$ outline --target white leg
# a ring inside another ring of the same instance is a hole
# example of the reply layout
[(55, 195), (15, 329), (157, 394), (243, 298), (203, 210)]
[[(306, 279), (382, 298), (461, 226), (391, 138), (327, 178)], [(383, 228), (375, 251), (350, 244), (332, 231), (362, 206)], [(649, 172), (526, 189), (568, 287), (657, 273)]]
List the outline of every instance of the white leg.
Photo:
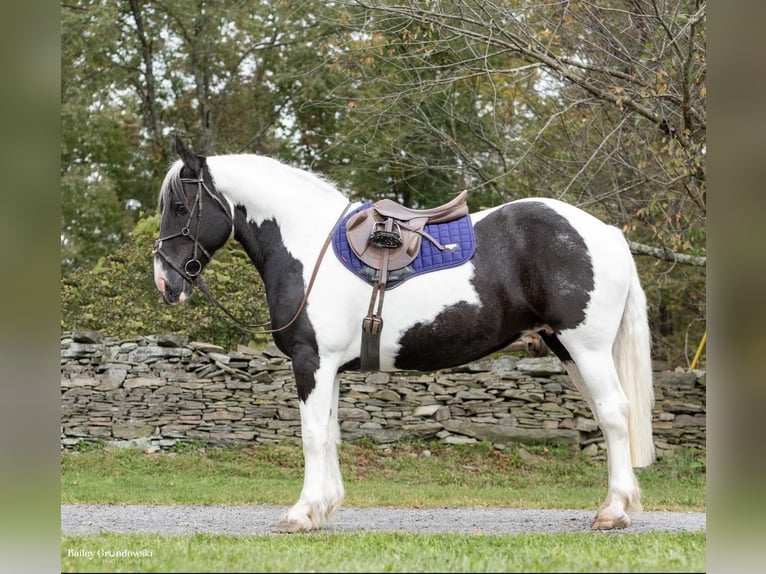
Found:
[(628, 416), (628, 401), (619, 383), (611, 352), (578, 351), (575, 343), (565, 344), (576, 363), (576, 367), (569, 371), (575, 383), (586, 398), (603, 433), (607, 447), (608, 479), (608, 492), (605, 502), (600, 506), (591, 528), (600, 529), (626, 528), (631, 524), (626, 510), (640, 510), (640, 489), (631, 465), (629, 439)]
[(562, 363), (566, 369), (568, 374), (578, 391), (582, 394), (594, 415), (594, 417), (598, 423), (598, 419), (595, 413), (595, 409), (592, 397), (590, 396), (590, 392), (583, 379), (578, 368), (573, 361), (567, 361)]
[(337, 414), (338, 396), (338, 383), (335, 364), (332, 367), (321, 365), (315, 376), (316, 385), (305, 401), (300, 402), (303, 447), (305, 464), (304, 485), (298, 502), (281, 517), (274, 530), (278, 532), (298, 532), (324, 528), (332, 522), (345, 494), (339, 465), (338, 450), (340, 443), (340, 431)]

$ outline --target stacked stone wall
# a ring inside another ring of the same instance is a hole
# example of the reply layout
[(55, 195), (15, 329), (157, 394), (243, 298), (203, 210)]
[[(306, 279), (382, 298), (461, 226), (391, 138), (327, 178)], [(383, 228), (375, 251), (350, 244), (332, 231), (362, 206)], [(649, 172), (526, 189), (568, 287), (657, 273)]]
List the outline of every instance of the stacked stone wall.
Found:
[[(224, 443), (299, 440), (300, 420), (297, 396), (289, 359), (273, 347), (261, 351), (241, 346), (233, 353), (216, 346), (173, 336), (149, 336), (131, 340), (121, 340), (96, 333), (64, 333), (61, 340), (61, 448), (71, 448), (86, 440), (163, 449), (185, 442)], [(596, 455), (605, 448), (603, 438), (589, 408), (556, 357), (531, 358), (506, 353), (452, 369), (428, 373), (341, 373), (339, 417), (343, 440), (353, 442), (365, 437), (384, 444), (402, 439), (434, 439), (455, 445), (489, 440), (500, 448), (511, 443), (563, 443)], [(681, 445), (706, 446), (706, 380), (704, 371), (678, 370), (654, 372), (655, 402), (653, 417), (655, 443), (660, 452)]]

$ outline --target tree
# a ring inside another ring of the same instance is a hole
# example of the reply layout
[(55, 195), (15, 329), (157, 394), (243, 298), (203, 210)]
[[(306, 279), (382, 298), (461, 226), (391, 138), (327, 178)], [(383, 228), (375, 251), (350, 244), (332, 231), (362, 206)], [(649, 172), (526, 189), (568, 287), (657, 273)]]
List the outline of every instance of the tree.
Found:
[[(321, 2), (307, 2), (296, 8), (292, 2), (224, 3), (207, 0), (168, 2), (161, 0), (73, 0), (62, 7), (62, 179), (67, 182), (62, 195), (62, 242), (64, 271), (91, 264), (122, 241), (133, 223), (155, 210), (157, 192), (170, 160), (170, 137), (174, 131), (184, 133), (194, 144), (195, 151), (205, 154), (246, 151), (279, 156), (283, 159), (303, 161), (313, 155), (305, 142), (313, 121), (326, 123), (328, 118), (317, 118), (303, 105), (302, 98), (314, 98), (323, 85), (310, 71), (324, 40), (334, 29), (315, 16)], [(94, 237), (109, 237), (111, 242), (94, 241)]]
[[(389, 1), (361, 0), (340, 2), (337, 21), (347, 23), (353, 39), (338, 60), (348, 75), (347, 86), (357, 99), (339, 100), (337, 108), (347, 123), (344, 145), (359, 150), (349, 171), (382, 171), (390, 163), (404, 172), (438, 168), (449, 183), (442, 193), (468, 188), (482, 204), (491, 205), (519, 197), (539, 195), (560, 198), (580, 206), (624, 230), (635, 254), (649, 259), (639, 262), (652, 305), (651, 314), (658, 356), (679, 358), (680, 337), (700, 339), (705, 309), (705, 269), (681, 269), (678, 265), (704, 265), (706, 201), (705, 155), (706, 118), (705, 1), (682, 0), (661, 3), (649, 0), (615, 0), (603, 3), (567, 2), (540, 4), (467, 0)], [(406, 142), (430, 142), (431, 146), (405, 146)], [(389, 141), (398, 128), (406, 137)]]
[(391, 197), (412, 206), (430, 207), (468, 188), (471, 208), (488, 207), (518, 197), (541, 195), (567, 200), (626, 230), (652, 294), (652, 318), (661, 348), (677, 348), (679, 331), (695, 336), (705, 310), (704, 269), (687, 267), (705, 263), (705, 2), (690, 0), (612, 0), (600, 3), (567, 2), (540, 4), (512, 1), (440, 0), (385, 2), (374, 0), (226, 3), (209, 0), (72, 0), (62, 6), (62, 263), (64, 274), (93, 267), (100, 258), (128, 242), (129, 229), (155, 209), (157, 191), (170, 160), (170, 135), (180, 131), (199, 153), (256, 152), (325, 173), (355, 198)]
[[(362, 0), (342, 3), (344, 17), (366, 45), (355, 57), (372, 65), (358, 67), (363, 78), (351, 76), (349, 81), (375, 86), (381, 93), (355, 105), (354, 112), (360, 119), (356, 132), (373, 132), (378, 123), (406, 125), (415, 140), (438, 138), (451, 153), (453, 170), (472, 173), (469, 182), (475, 188), (492, 187), (499, 202), (523, 195), (555, 196), (595, 210), (609, 220), (673, 251), (704, 252), (705, 185), (705, 2), (689, 0), (661, 3), (641, 0), (615, 1), (597, 5), (575, 2), (530, 5), (526, 3), (461, 0), (393, 3)], [(411, 104), (438, 93), (447, 121)], [(471, 114), (450, 105), (450, 91), (469, 97), (479, 113)], [(461, 125), (474, 136), (465, 147), (446, 126)], [(414, 158), (413, 166), (428, 158)]]

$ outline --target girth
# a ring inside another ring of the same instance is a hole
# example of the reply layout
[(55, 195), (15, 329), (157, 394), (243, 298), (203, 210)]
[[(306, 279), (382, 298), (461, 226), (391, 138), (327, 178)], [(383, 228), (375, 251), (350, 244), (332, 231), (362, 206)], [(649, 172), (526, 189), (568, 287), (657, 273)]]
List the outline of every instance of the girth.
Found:
[(428, 224), (449, 222), (465, 216), (469, 213), (466, 201), (467, 191), (463, 191), (455, 198), (446, 204), (432, 209), (418, 210), (409, 209), (388, 199), (381, 200), (349, 218), (346, 227), (346, 234), (350, 247), (361, 261), (377, 271), (372, 286), (372, 292), (367, 314), (362, 320), (361, 371), (377, 371), (380, 366), (380, 335), (383, 327), (382, 310), (387, 284), (391, 271), (399, 270), (413, 262), (420, 250), (423, 239), (430, 241), (441, 251), (448, 249), (423, 229)]

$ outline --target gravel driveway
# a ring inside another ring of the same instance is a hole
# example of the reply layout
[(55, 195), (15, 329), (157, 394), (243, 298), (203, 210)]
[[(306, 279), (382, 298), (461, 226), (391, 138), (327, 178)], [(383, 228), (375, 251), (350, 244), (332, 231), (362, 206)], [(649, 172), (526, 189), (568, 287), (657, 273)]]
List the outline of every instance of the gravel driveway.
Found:
[[(508, 534), (535, 533), (590, 532), (589, 525), (596, 511), (575, 510), (484, 508), (391, 509), (385, 508), (344, 508), (340, 510), (333, 530), (337, 532), (380, 531), (396, 531), (422, 533)], [(287, 507), (258, 505), (246, 506), (180, 506), (122, 505), (61, 505), (61, 528), (64, 535), (95, 534), (103, 532), (181, 534), (208, 533), (251, 535), (269, 535), (273, 526)], [(632, 514), (632, 525), (629, 529), (613, 532), (640, 532), (659, 531), (686, 532), (706, 530), (706, 514), (702, 512), (668, 512), (646, 511)]]

